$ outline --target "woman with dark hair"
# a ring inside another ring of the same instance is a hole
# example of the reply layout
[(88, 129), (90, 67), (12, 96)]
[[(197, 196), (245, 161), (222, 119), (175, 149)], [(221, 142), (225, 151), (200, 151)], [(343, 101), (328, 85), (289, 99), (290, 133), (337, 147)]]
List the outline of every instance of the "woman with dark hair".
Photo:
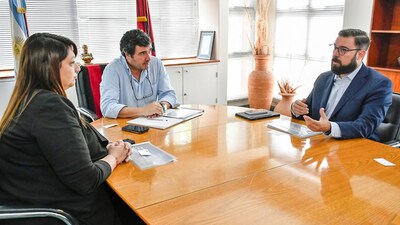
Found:
[(18, 75), (11, 99), (0, 122), (0, 204), (13, 205), (21, 205), (44, 206), (62, 209), (78, 219), (80, 224), (105, 225), (119, 224), (119, 220), (115, 213), (111, 200), (106, 191), (106, 180), (117, 165), (125, 161), (130, 153), (130, 145), (122, 141), (110, 143), (94, 128), (80, 119), (79, 115), (72, 102), (66, 98), (65, 90), (73, 86), (80, 68), (75, 62), (77, 47), (72, 41), (64, 37), (47, 33), (36, 33), (29, 37), (25, 42), (21, 52)]

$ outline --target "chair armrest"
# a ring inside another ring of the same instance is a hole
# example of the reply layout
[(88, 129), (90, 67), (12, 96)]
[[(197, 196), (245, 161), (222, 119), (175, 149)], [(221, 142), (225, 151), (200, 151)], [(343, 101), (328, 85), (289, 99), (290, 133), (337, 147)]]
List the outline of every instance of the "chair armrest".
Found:
[(396, 140), (392, 140), (384, 143), (386, 144), (393, 147), (398, 148), (400, 148), (400, 141)]
[(95, 113), (88, 109), (83, 107), (77, 107), (78, 112), (85, 118), (88, 123), (89, 121), (89, 123), (94, 121), (98, 119), (98, 117)]
[(0, 205), (0, 220), (24, 219), (35, 218), (53, 218), (58, 220), (62, 222), (67, 225), (79, 225), (78, 221), (69, 214), (59, 209), (39, 207), (8, 206)]

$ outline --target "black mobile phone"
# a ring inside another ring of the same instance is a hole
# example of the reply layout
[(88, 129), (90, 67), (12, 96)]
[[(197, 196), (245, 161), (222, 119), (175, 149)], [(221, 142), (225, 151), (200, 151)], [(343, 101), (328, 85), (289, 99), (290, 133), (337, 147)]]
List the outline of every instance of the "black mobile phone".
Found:
[(135, 144), (135, 141), (131, 139), (127, 138), (128, 139), (123, 139), (124, 142), (127, 142), (131, 144), (131, 145)]
[(139, 134), (147, 132), (150, 129), (147, 127), (141, 126), (131, 125), (127, 125), (121, 128), (123, 129), (121, 130), (131, 132)]

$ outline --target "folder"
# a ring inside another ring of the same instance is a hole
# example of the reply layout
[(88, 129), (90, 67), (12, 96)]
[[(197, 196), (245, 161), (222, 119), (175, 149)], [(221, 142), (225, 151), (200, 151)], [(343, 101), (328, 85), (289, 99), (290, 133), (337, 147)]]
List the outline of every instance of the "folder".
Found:
[(300, 138), (306, 138), (317, 135), (322, 134), (322, 132), (315, 132), (310, 130), (307, 126), (300, 124), (289, 121), (291, 120), (283, 119), (276, 119), (266, 124), (266, 125), (271, 128), (296, 136)]
[(144, 143), (135, 144), (131, 146), (132, 150), (132, 154), (129, 158), (134, 164), (142, 170), (147, 169), (158, 166), (167, 164), (173, 162), (177, 161), (176, 157), (163, 150), (149, 142), (142, 142)]

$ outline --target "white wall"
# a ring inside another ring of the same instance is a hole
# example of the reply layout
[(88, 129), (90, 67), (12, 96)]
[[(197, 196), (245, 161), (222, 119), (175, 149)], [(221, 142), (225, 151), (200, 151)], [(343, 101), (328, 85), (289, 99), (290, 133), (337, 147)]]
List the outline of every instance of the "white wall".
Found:
[[(363, 0), (362, 5), (359, 0), (346, 0), (345, 3), (343, 26), (344, 29), (349, 28), (355, 28), (363, 30), (367, 32), (368, 33), (370, 32), (371, 24), (371, 17), (373, 8), (373, 4), (374, 0)], [(363, 60), (365, 64), (368, 56), (368, 51)]]
[(14, 79), (8, 79), (6, 80), (1, 80), (0, 83), (0, 118), (1, 118), (3, 114), (11, 96), (15, 81)]
[[(227, 34), (228, 32), (229, 0), (221, 0), (217, 1), (213, 0), (199, 0), (199, 4), (200, 30), (216, 30), (215, 58), (220, 60), (218, 68), (219, 73), (218, 84), (218, 98), (219, 100), (218, 104), (226, 104), (227, 100)], [(369, 32), (370, 30), (372, 9), (373, 0), (362, 0), (362, 4), (360, 0), (345, 0), (345, 8), (343, 28), (358, 28)], [(2, 115), (10, 97), (14, 84), (14, 79), (9, 80), (4, 80), (0, 81), (0, 117)], [(66, 91), (68, 96), (75, 105), (77, 105), (77, 99), (74, 87)]]
[(218, 104), (227, 105), (227, 74), (228, 42), (228, 26), (229, 8), (229, 4), (228, 0), (219, 0), (219, 15), (218, 32), (219, 32), (217, 45), (218, 53), (218, 59), (220, 60), (219, 67), (218, 90)]
[(199, 31), (216, 31), (215, 42), (213, 52), (213, 59), (217, 59), (221, 61), (218, 65), (218, 104), (226, 105), (227, 103), (227, 41), (223, 41), (229, 39), (227, 38), (228, 30), (228, 21), (229, 7), (228, 0), (222, 0), (218, 1), (212, 0), (199, 0)]
[(73, 102), (75, 106), (78, 106), (78, 101), (75, 87), (72, 87), (68, 89), (67, 88), (66, 93), (68, 98)]
[(373, 3), (373, 0), (363, 0), (361, 4), (361, 0), (346, 0), (345, 3), (344, 17), (343, 26), (344, 29), (349, 28), (357, 28), (365, 31), (368, 32), (370, 31), (371, 23), (371, 19)]

